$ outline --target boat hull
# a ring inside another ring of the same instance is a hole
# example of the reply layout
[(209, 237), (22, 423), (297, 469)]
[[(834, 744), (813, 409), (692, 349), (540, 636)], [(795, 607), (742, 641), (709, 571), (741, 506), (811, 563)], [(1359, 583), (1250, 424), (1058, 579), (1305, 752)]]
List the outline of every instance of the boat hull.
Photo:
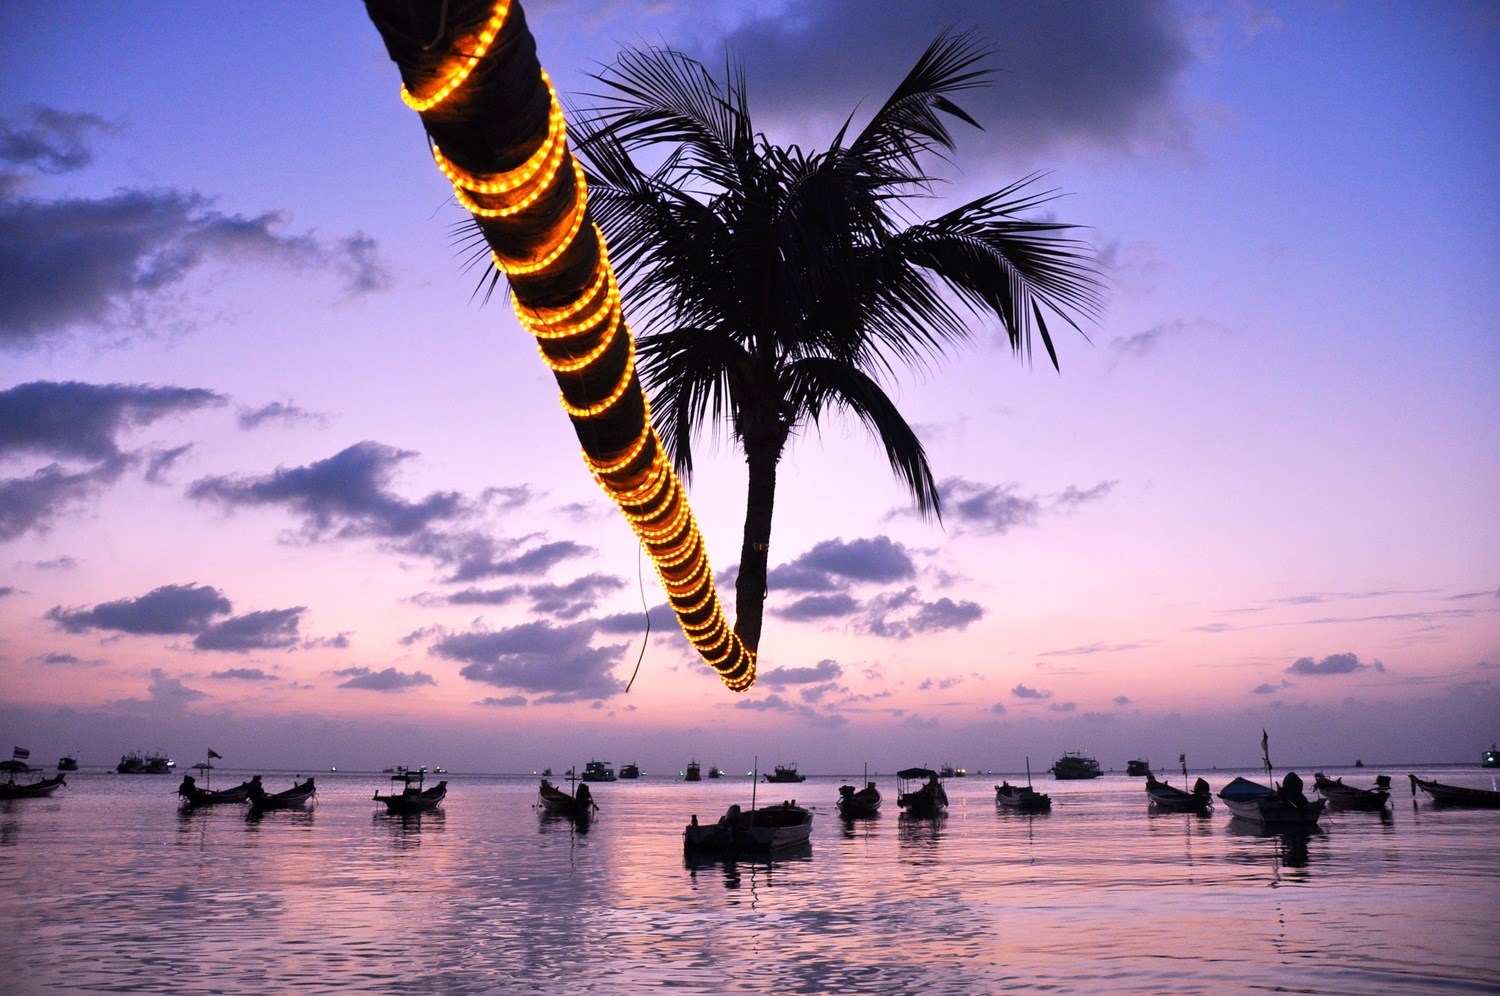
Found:
[(1434, 805), (1469, 808), (1500, 808), (1500, 791), (1475, 789), (1423, 780), (1414, 775), (1410, 775), (1414, 795), (1418, 787), (1429, 795)]
[(258, 783), (253, 784), (250, 790), (249, 799), (252, 811), (296, 809), (303, 808), (316, 793), (314, 778), (309, 778), (305, 783), (295, 784), (292, 788), (278, 793), (266, 793)]
[(877, 815), (883, 799), (877, 789), (873, 789), (873, 782), (870, 787), (858, 791), (849, 785), (841, 786), (837, 807), (840, 814), (845, 817), (860, 817)]
[(382, 795), (377, 792), (374, 796), (374, 801), (382, 802), (386, 807), (389, 814), (403, 815), (435, 810), (445, 798), (447, 782), (443, 781), (437, 785), (425, 790)]
[(19, 784), (12, 782), (0, 783), (0, 800), (47, 797), (66, 784), (64, 776), (60, 774), (53, 778), (26, 784)]
[(761, 854), (771, 854), (809, 843), (812, 820), (812, 812), (793, 804), (785, 803), (743, 813), (734, 805), (716, 824), (691, 823), (684, 829), (684, 847), (686, 851)]

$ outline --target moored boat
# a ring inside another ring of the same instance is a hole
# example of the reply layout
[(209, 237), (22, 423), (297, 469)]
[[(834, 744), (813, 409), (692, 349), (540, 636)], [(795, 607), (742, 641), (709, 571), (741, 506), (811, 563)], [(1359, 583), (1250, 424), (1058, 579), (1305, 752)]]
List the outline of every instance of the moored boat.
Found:
[(551, 784), (550, 780), (542, 779), (539, 788), (539, 801), (545, 812), (582, 822), (588, 821), (599, 808), (593, 801), (591, 791), (586, 784), (578, 784), (575, 793), (571, 794)]
[(580, 780), (587, 782), (612, 782), (616, 780), (616, 776), (612, 763), (605, 761), (590, 760), (586, 765)]
[(725, 773), (724, 771), (716, 766), (711, 765), (707, 774), (707, 777), (711, 779), (718, 779), (724, 777)]
[(1206, 812), (1212, 805), (1212, 796), (1210, 786), (1202, 777), (1197, 779), (1191, 792), (1174, 786), (1164, 781), (1158, 781), (1152, 772), (1147, 771), (1145, 789), (1148, 796), (1149, 805), (1158, 810), (1165, 812), (1177, 812), (1200, 813)]
[(1127, 762), (1126, 771), (1126, 775), (1132, 777), (1144, 777), (1151, 774), (1151, 770), (1149, 760), (1143, 759), (1132, 759)]
[(170, 774), (176, 763), (170, 757), (160, 754), (145, 755), (139, 751), (132, 751), (122, 756), (116, 770), (119, 774)]
[(1220, 791), (1217, 797), (1224, 802), (1233, 816), (1254, 823), (1273, 828), (1310, 828), (1316, 826), (1326, 804), (1325, 800), (1309, 801), (1301, 791), (1301, 779), (1291, 771), (1275, 789), (1237, 776)]
[(390, 777), (392, 782), (402, 782), (402, 792), (393, 791), (383, 795), (377, 790), (372, 800), (385, 804), (388, 813), (403, 815), (433, 810), (445, 799), (448, 782), (443, 780), (433, 787), (423, 789), (425, 775), (421, 770), (415, 771), (408, 770)]
[(1032, 786), (1011, 785), (1008, 781), (1004, 781), (999, 785), (995, 786), (997, 806), (1022, 812), (1050, 812), (1051, 801), (1049, 795), (1036, 792)]
[(694, 760), (689, 763), (683, 773), (683, 780), (691, 782), (696, 782), (701, 780), (701, 768), (698, 761)]
[(940, 815), (947, 809), (948, 799), (937, 771), (920, 767), (902, 769), (897, 773), (898, 783), (898, 806), (906, 814), (913, 817), (930, 817)]
[(79, 764), (76, 758), (70, 755), (68, 755), (59, 759), (57, 766), (58, 772), (72, 772), (79, 770)]
[(18, 783), (14, 781), (14, 772), (9, 781), (0, 782), (0, 801), (27, 798), (49, 797), (56, 789), (65, 785), (65, 775), (60, 773), (52, 778), (29, 783)]
[(773, 772), (765, 774), (765, 781), (775, 783), (799, 783), (805, 780), (806, 776), (798, 773), (797, 763), (793, 763), (776, 765)]
[(248, 796), (252, 811), (301, 808), (316, 795), (315, 779), (310, 776), (304, 783), (294, 783), (292, 788), (276, 793), (267, 793), (262, 785), (258, 775), (251, 780)]
[(197, 786), (195, 777), (186, 774), (177, 792), (183, 806), (193, 806), (244, 803), (249, 799), (253, 784), (257, 786), (260, 776), (256, 775), (250, 780), (228, 789), (214, 790)]
[(1060, 780), (1079, 780), (1097, 778), (1102, 774), (1097, 760), (1078, 751), (1071, 751), (1065, 753), (1051, 768), (1054, 777)]
[(813, 814), (793, 800), (743, 812), (738, 804), (731, 805), (723, 816), (715, 824), (700, 824), (695, 813), (684, 832), (684, 848), (688, 851), (707, 851), (731, 853), (771, 854), (800, 844), (806, 844), (809, 840)]
[(641, 774), (638, 764), (630, 763), (622, 766), (618, 773), (618, 777), (623, 780), (634, 780), (639, 778)]
[(841, 815), (848, 817), (856, 817), (876, 815), (883, 800), (874, 781), (866, 781), (864, 788), (856, 790), (853, 785), (847, 784), (840, 786), (837, 807)]
[(1384, 810), (1389, 797), (1390, 779), (1389, 775), (1378, 775), (1375, 780), (1375, 788), (1367, 789), (1346, 785), (1341, 778), (1329, 778), (1321, 772), (1314, 773), (1316, 791), (1329, 803), (1331, 809), (1368, 810)]
[(1415, 774), (1409, 775), (1414, 796), (1418, 787), (1427, 794), (1435, 805), (1472, 808), (1493, 808), (1500, 807), (1500, 791), (1456, 786), (1418, 778)]

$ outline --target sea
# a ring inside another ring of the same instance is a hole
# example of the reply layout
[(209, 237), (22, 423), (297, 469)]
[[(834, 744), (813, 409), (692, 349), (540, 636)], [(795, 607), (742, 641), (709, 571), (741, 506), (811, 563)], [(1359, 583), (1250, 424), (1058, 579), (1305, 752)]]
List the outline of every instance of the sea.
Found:
[[(389, 816), (371, 799), (389, 775), (340, 772), (264, 773), (269, 790), (290, 787), (295, 774), (316, 774), (318, 793), (309, 810), (249, 816), (241, 805), (178, 810), (175, 778), (78, 771), (53, 798), (0, 802), (0, 987), (6, 992), (802, 993), (1195, 992), (1399, 993), (1500, 991), (1500, 810), (1441, 809), (1409, 794), (1407, 774), (1491, 788), (1493, 771), (1431, 767), (1324, 769), (1362, 787), (1385, 771), (1395, 783), (1386, 812), (1330, 812), (1311, 835), (1269, 835), (1218, 810), (1207, 816), (1153, 814), (1139, 779), (1111, 773), (1092, 781), (1035, 780), (1054, 800), (1050, 814), (1025, 815), (996, 808), (993, 785), (1015, 773), (948, 779), (949, 814), (915, 821), (898, 814), (894, 775), (870, 773), (886, 797), (879, 816), (847, 822), (836, 813), (837, 786), (862, 776), (812, 776), (800, 784), (754, 785), (756, 804), (793, 799), (815, 811), (810, 845), (773, 861), (686, 859), (681, 831), (692, 816), (714, 821), (731, 803), (752, 804), (751, 778), (684, 783), (674, 773), (592, 786), (600, 814), (585, 830), (536, 810), (536, 777), (451, 774), (443, 809), (416, 817)], [(1243, 770), (1201, 772), (1217, 789)], [(215, 771), (215, 786), (238, 783), (243, 772)]]

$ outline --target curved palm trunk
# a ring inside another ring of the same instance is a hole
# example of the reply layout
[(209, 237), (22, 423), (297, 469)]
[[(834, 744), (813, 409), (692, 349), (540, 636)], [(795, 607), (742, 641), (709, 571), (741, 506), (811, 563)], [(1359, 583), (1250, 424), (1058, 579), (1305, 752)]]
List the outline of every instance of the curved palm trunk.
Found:
[(758, 652), (763, 620), (764, 605), (768, 592), (768, 561), (778, 466), (781, 447), (772, 443), (753, 443), (746, 441), (748, 473), (746, 516), (740, 562), (736, 585), (736, 612), (735, 633), (752, 652)]
[(366, 8), (402, 75), (406, 103), (421, 114), (438, 166), (453, 183), (456, 199), (473, 214), (509, 284), (518, 319), (533, 335), (557, 382), (590, 471), (621, 510), (654, 563), (685, 636), (732, 690), (743, 691), (755, 681), (755, 657), (724, 621), (705, 548), (680, 481), (662, 452), (636, 372), (633, 340), (624, 321), (615, 276), (588, 210), (584, 176), (568, 148), (563, 112), (537, 60), (534, 43), (518, 0), (455, 0), (417, 5), (408, 0), (366, 0)]

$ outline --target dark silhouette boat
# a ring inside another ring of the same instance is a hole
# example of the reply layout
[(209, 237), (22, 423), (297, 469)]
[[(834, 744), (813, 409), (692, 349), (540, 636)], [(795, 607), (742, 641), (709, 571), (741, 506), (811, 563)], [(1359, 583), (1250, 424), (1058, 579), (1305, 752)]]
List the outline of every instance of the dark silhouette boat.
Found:
[(1209, 784), (1201, 777), (1196, 780), (1191, 791), (1172, 786), (1167, 782), (1157, 780), (1152, 772), (1147, 771), (1145, 788), (1150, 806), (1164, 812), (1205, 813), (1212, 807), (1213, 798)]
[(883, 799), (874, 781), (866, 781), (864, 788), (856, 790), (853, 785), (847, 784), (840, 786), (837, 807), (843, 817), (859, 817), (877, 815)]
[(1383, 810), (1389, 800), (1391, 779), (1388, 775), (1376, 776), (1374, 789), (1367, 789), (1346, 785), (1341, 778), (1329, 778), (1321, 772), (1314, 772), (1315, 788), (1332, 809), (1361, 810)]
[(1144, 777), (1151, 774), (1151, 770), (1149, 760), (1143, 759), (1132, 759), (1127, 762), (1126, 771), (1126, 775), (1132, 777)]
[(9, 780), (0, 784), (0, 800), (47, 797), (66, 784), (65, 775), (60, 773), (52, 778), (29, 783), (16, 783), (13, 772)]
[(605, 761), (590, 760), (586, 765), (580, 780), (587, 782), (612, 782), (616, 780), (616, 776), (612, 763)]
[(1051, 802), (1049, 795), (1036, 792), (1033, 788), (1028, 756), (1026, 762), (1027, 785), (1023, 786), (1013, 786), (1007, 780), (996, 786), (996, 800), (997, 806), (1022, 812), (1050, 812)]
[(60, 772), (72, 772), (79, 770), (79, 763), (75, 757), (68, 755), (59, 759), (57, 769)]
[(310, 776), (304, 783), (294, 783), (292, 788), (276, 793), (266, 793), (258, 776), (251, 780), (248, 798), (252, 812), (301, 808), (316, 795), (315, 779)]
[(761, 808), (742, 811), (738, 804), (732, 805), (715, 824), (700, 824), (695, 814), (684, 831), (684, 849), (689, 852), (702, 851), (738, 854), (770, 854), (807, 843), (810, 836), (812, 813), (792, 800)]
[(788, 764), (774, 766), (773, 772), (765, 774), (765, 781), (773, 783), (799, 783), (805, 780), (806, 776), (799, 774), (796, 762)]
[(183, 805), (188, 807), (222, 804), (240, 804), (249, 800), (253, 785), (258, 785), (260, 776), (256, 775), (249, 780), (231, 788), (216, 790), (197, 786), (195, 776), (185, 775), (183, 781), (177, 791)]
[(1101, 771), (1096, 759), (1073, 750), (1064, 754), (1051, 768), (1054, 777), (1060, 780), (1080, 780), (1100, 777)]
[(1300, 778), (1290, 771), (1278, 786), (1272, 787), (1237, 777), (1217, 793), (1234, 817), (1270, 828), (1309, 829), (1316, 826), (1326, 806), (1326, 800), (1309, 801), (1302, 792)]
[(590, 820), (599, 808), (592, 798), (592, 794), (587, 784), (579, 784), (575, 792), (571, 794), (551, 784), (550, 780), (542, 779), (539, 788), (540, 804), (545, 812), (552, 815), (565, 817), (579, 823), (585, 823)]
[(630, 763), (621, 767), (618, 773), (618, 777), (623, 780), (634, 780), (639, 778), (641, 774), (638, 764)]
[(1418, 788), (1427, 793), (1435, 805), (1472, 808), (1493, 808), (1500, 807), (1500, 791), (1455, 786), (1421, 779), (1411, 773), (1410, 779), (1414, 796)]
[(938, 772), (928, 768), (914, 767), (897, 772), (898, 786), (898, 807), (908, 816), (922, 818), (940, 815), (947, 809), (948, 799)]
[(425, 773), (421, 770), (414, 771), (406, 770), (391, 777), (392, 783), (401, 782), (402, 792), (393, 791), (384, 795), (378, 791), (374, 792), (373, 800), (384, 804), (390, 814), (404, 815), (434, 810), (445, 799), (448, 781), (443, 780), (431, 788), (423, 788)]
[(683, 774), (684, 781), (696, 782), (701, 780), (701, 768), (698, 761), (694, 760), (688, 764)]

